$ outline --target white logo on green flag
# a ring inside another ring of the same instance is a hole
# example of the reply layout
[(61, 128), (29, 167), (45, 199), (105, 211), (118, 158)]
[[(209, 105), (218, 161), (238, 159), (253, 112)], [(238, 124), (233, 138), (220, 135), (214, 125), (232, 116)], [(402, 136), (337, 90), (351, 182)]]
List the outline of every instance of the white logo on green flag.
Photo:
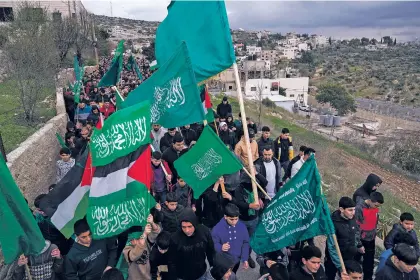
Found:
[(191, 167), (193, 171), (199, 180), (202, 180), (206, 178), (212, 171), (215, 167), (221, 164), (223, 160), (221, 156), (215, 152), (213, 148), (212, 148), (207, 152), (206, 152), (202, 158), (195, 164), (194, 163)]
[(155, 102), (151, 105), (151, 119), (152, 123), (156, 123), (166, 112), (169, 109), (173, 107), (180, 106), (185, 103), (185, 95), (182, 86), (181, 81), (181, 77), (170, 80), (168, 84), (163, 87), (155, 87), (154, 98)]
[(97, 206), (92, 213), (93, 227), (95, 236), (111, 236), (118, 232), (124, 231), (127, 227), (127, 225), (133, 224), (139, 221), (143, 221), (147, 219), (148, 212), (147, 205), (145, 199), (142, 197), (129, 200), (115, 205), (110, 206)]
[(107, 129), (104, 133), (100, 134), (96, 137), (92, 137), (91, 142), (94, 149), (98, 151), (96, 154), (97, 158), (101, 159), (106, 158), (113, 154), (123, 150), (132, 148), (133, 147), (138, 147), (145, 139), (148, 134), (146, 119), (145, 117), (141, 117), (136, 119), (112, 125), (108, 131)]

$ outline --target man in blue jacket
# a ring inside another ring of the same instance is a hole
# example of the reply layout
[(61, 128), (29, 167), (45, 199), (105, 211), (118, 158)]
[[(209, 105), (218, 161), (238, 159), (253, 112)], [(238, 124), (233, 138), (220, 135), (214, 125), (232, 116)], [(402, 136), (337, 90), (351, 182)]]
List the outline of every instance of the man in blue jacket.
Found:
[(243, 263), (245, 269), (248, 269), (249, 245), (249, 237), (247, 228), (239, 219), (239, 208), (235, 205), (231, 203), (228, 203), (225, 208), (225, 215), (213, 229), (212, 232), (212, 237), (216, 252), (225, 253), (228, 257), (234, 261), (235, 265), (232, 271), (236, 273), (241, 262)]

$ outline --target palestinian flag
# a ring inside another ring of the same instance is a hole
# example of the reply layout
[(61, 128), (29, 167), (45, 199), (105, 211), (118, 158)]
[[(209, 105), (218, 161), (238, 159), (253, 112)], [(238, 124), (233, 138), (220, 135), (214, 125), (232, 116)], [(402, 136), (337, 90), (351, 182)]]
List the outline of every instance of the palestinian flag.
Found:
[(207, 122), (210, 123), (214, 122), (214, 110), (212, 109), (212, 105), (210, 97), (206, 85), (202, 85), (200, 88), (200, 94)]
[(87, 220), (89, 224), (94, 238), (99, 239), (115, 236), (123, 232), (133, 226), (144, 226), (149, 214), (150, 208), (154, 206), (154, 198), (150, 195), (151, 167), (151, 152), (149, 144), (138, 147), (138, 149), (125, 156), (119, 158), (109, 164), (97, 167), (93, 175), (89, 198), (89, 207), (87, 213)]
[(91, 158), (87, 148), (86, 151), (80, 158), (74, 166), (56, 186), (41, 202), (40, 206), (41, 210), (45, 212), (57, 229), (67, 238), (69, 238), (73, 235), (74, 231), (73, 227), (75, 222), (83, 218), (86, 214), (88, 206), (88, 193), (89, 193), (92, 176), (94, 169), (91, 164)]
[[(87, 147), (85, 151), (76, 163), (65, 176), (56, 186), (41, 202), (40, 205), (41, 210), (45, 212), (55, 226), (66, 238), (70, 238), (74, 232), (74, 223), (79, 220), (85, 217), (88, 206), (88, 200), (89, 192), (92, 181), (92, 177), (95, 171), (95, 167), (92, 166), (92, 159)], [(103, 118), (101, 113), (100, 118), (96, 126), (100, 130), (103, 125)]]

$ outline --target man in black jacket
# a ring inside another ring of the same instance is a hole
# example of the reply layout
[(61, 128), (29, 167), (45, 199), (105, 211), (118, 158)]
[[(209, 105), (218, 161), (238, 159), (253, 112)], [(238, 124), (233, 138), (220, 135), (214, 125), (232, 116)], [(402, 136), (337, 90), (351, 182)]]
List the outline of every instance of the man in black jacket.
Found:
[(167, 194), (165, 204), (161, 206), (160, 204), (156, 204), (156, 209), (162, 213), (162, 220), (161, 222), (163, 230), (167, 231), (171, 233), (175, 233), (179, 228), (179, 224), (181, 213), (183, 212), (184, 208), (183, 206), (178, 204), (176, 194), (173, 192), (171, 192)]
[[(176, 184), (177, 182), (178, 175), (177, 171), (174, 166), (174, 162), (183, 154), (188, 151), (184, 146), (184, 140), (180, 133), (176, 133), (178, 134), (175, 134), (172, 140), (172, 146), (164, 151), (162, 157), (163, 160), (167, 162), (170, 169), (172, 173), (172, 179), (171, 181), (172, 185)], [(162, 144), (162, 139), (161, 142)]]
[(221, 117), (225, 117), (225, 119), (230, 112), (231, 115), (232, 111), (232, 108), (228, 101), (228, 99), (225, 95), (225, 97), (223, 97), (222, 103), (220, 103), (217, 107), (217, 114)]
[[(339, 247), (344, 261), (349, 260), (354, 260), (355, 257), (358, 251), (362, 253), (364, 249), (360, 240), (360, 230), (355, 218), (355, 207), (356, 205), (350, 197), (342, 197), (339, 202), (339, 209), (332, 213), (332, 218)], [(325, 253), (325, 268), (328, 280), (334, 280), (339, 266), (336, 260), (332, 258), (328, 249), (332, 245), (328, 242)]]
[(170, 280), (182, 279), (183, 280), (196, 280), (203, 276), (206, 272), (207, 269), (206, 258), (210, 265), (213, 266), (213, 260), (215, 253), (214, 245), (210, 231), (207, 227), (199, 224), (196, 216), (192, 209), (187, 208), (183, 212), (180, 221), (181, 225), (181, 229), (172, 235), (171, 241), (169, 247), (169, 256), (168, 265)]
[(321, 258), (322, 254), (320, 248), (313, 246), (306, 246), (302, 251), (302, 259), (303, 265), (295, 270), (290, 274), (289, 280), (325, 280), (326, 278), (324, 270), (321, 265)]
[(264, 126), (262, 129), (262, 134), (261, 138), (257, 141), (258, 146), (259, 156), (262, 157), (264, 148), (271, 148), (274, 152), (274, 143), (272, 139), (270, 137), (270, 129), (268, 126)]
[(378, 189), (382, 183), (382, 179), (378, 176), (376, 174), (370, 173), (372, 174), (369, 174), (365, 182), (362, 186), (357, 189), (353, 195), (353, 201), (357, 203), (359, 199), (365, 200), (370, 198), (370, 194)]
[(150, 264), (151, 280), (157, 280), (159, 275), (161, 280), (165, 280), (169, 279), (168, 268), (168, 251), (170, 243), (171, 237), (171, 233), (162, 230), (156, 238), (156, 242), (151, 251), (149, 260)]
[(267, 188), (266, 186), (267, 193), (272, 199), (280, 188), (280, 185), (282, 181), (281, 172), (281, 166), (278, 160), (273, 157), (273, 152), (272, 147), (268, 146), (269, 147), (264, 147), (263, 153), (262, 157), (261, 157), (254, 162), (255, 167), (258, 173), (260, 173), (267, 181)]
[(300, 146), (299, 150), (299, 154), (290, 161), (287, 168), (285, 175), (284, 174), (285, 181), (289, 180), (291, 177), (291, 173), (293, 164), (300, 160), (304, 155), (304, 153), (307, 148), (306, 146)]
[(173, 139), (176, 134), (181, 135), (177, 130), (176, 132), (176, 128), (169, 128), (168, 130), (161, 139), (160, 142), (160, 150), (163, 154), (165, 150), (171, 147), (172, 147)]
[(415, 249), (407, 244), (403, 243), (398, 244), (392, 249), (393, 253), (387, 260), (385, 265), (376, 275), (375, 280), (419, 280), (419, 275), (415, 267), (418, 261), (418, 258)]
[[(235, 199), (233, 203), (237, 205), (240, 211), (239, 219), (244, 223), (247, 228), (250, 237), (252, 236), (256, 229), (258, 222), (258, 211), (262, 206), (262, 201), (255, 201), (253, 194), (252, 185), (251, 180), (246, 173), (241, 173), (241, 182), (239, 187), (235, 191)], [(260, 173), (256, 172), (255, 176), (258, 183), (264, 188), (267, 186), (267, 180)], [(249, 255), (248, 263), (251, 268), (255, 268), (255, 261)], [(260, 192), (258, 192), (259, 197), (264, 197), (264, 195)], [(251, 255), (252, 248), (250, 248), (250, 253)]]
[[(288, 128), (283, 128), (281, 134), (278, 138), (275, 139), (274, 144), (274, 157), (279, 160), (280, 164), (283, 169), (285, 174), (287, 170), (290, 160), (293, 159), (293, 146), (292, 141), (290, 136), (290, 132)], [(285, 177), (283, 177), (283, 182), (285, 181)]]
[(117, 248), (115, 240), (111, 239), (93, 240), (91, 236), (91, 232), (86, 220), (83, 219), (76, 222), (74, 226), (74, 232), (77, 237), (76, 241), (66, 257), (65, 264), (65, 275), (67, 280), (100, 280), (104, 271), (105, 271), (115, 266), (117, 260), (116, 251), (117, 253)]
[(187, 147), (190, 147), (191, 142), (196, 141), (197, 141), (197, 137), (196, 132), (192, 129), (190, 125), (185, 125), (181, 130), (182, 136), (184, 137), (185, 143)]

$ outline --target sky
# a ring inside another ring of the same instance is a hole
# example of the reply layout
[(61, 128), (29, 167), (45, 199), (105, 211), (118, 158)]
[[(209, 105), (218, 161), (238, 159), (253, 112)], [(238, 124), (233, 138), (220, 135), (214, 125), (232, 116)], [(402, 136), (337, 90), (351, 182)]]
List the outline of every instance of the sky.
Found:
[[(290, 32), (314, 34), (331, 36), (335, 39), (346, 39), (366, 37), (379, 39), (384, 36), (396, 37), (398, 41), (409, 41), (420, 37), (420, 2), (408, 1), (285, 1), (245, 1), (227, 0), (226, 4), (230, 25), (234, 29), (242, 28), (246, 30), (267, 30), (284, 33)], [(111, 1), (113, 16), (152, 21), (162, 21), (167, 13), (166, 8), (170, 0), (81, 0), (88, 10), (96, 14), (111, 15)]]

